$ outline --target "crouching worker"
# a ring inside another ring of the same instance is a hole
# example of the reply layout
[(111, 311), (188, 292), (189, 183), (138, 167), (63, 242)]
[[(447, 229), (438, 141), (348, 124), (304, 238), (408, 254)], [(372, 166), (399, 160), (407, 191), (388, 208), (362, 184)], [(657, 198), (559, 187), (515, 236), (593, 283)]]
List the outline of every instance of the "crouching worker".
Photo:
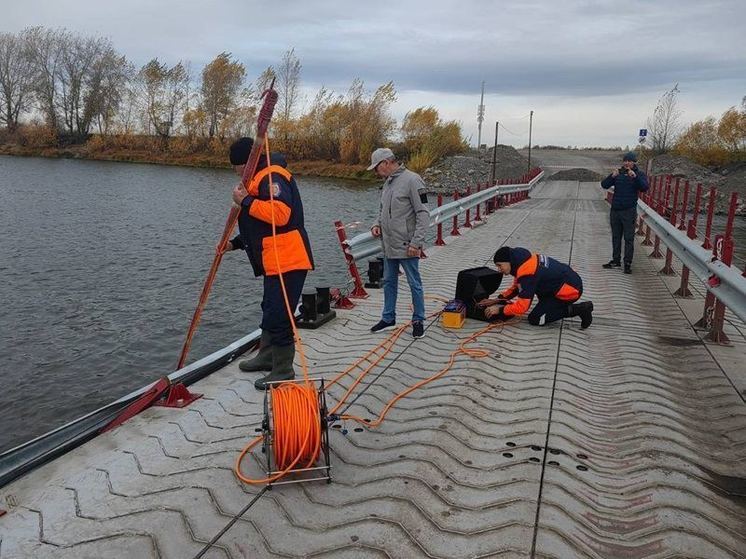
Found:
[[(295, 179), (286, 168), (287, 163), (281, 154), (272, 153), (268, 164), (265, 154), (260, 157), (255, 175), (248, 186), (240, 184), (233, 189), (232, 200), (241, 207), (238, 223), (240, 234), (230, 241), (227, 250), (243, 249), (247, 254), (255, 276), (264, 276), (260, 349), (254, 358), (238, 362), (242, 371), (271, 371), (267, 375), (255, 381), (255, 388), (265, 390), (267, 382), (290, 380), (294, 378), (293, 364), (295, 353), (293, 331), (289, 320), (279, 276), (281, 271), (291, 311), (294, 312), (300, 298), (308, 270), (313, 270), (313, 260), (308, 236), (304, 227), (303, 207)], [(241, 177), (254, 141), (245, 137), (234, 142), (230, 148), (230, 161), (235, 173)], [(277, 239), (272, 236), (273, 213)]]
[(477, 304), (485, 310), (485, 316), (490, 320), (504, 320), (527, 313), (535, 294), (538, 298), (538, 302), (527, 318), (530, 325), (541, 326), (564, 318), (577, 316), (581, 317), (581, 329), (589, 328), (592, 321), (593, 302), (576, 303), (581, 296), (583, 288), (580, 276), (569, 266), (544, 255), (534, 254), (524, 248), (501, 247), (494, 255), (493, 260), (499, 271), (504, 275), (514, 275), (513, 284), (494, 299), (484, 299)]

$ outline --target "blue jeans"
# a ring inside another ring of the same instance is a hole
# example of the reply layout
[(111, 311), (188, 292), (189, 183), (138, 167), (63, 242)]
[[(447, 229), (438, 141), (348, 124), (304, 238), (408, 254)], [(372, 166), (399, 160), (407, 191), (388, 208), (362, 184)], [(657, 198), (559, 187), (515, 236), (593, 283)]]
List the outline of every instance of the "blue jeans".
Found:
[(396, 305), (398, 290), (398, 283), (399, 265), (403, 268), (410, 286), (414, 310), (412, 318), (413, 321), (424, 321), (425, 316), (424, 301), (424, 294), (419, 269), (419, 256), (405, 259), (390, 259), (384, 258), (384, 306), (382, 319), (387, 322), (396, 322)]

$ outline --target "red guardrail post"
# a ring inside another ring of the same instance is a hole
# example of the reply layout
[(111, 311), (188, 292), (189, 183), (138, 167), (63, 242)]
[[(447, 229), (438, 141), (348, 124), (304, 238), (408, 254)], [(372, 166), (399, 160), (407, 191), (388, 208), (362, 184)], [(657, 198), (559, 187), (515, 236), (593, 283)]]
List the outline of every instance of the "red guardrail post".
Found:
[[(481, 222), (481, 215), (480, 213), (481, 203), (477, 203), (476, 210), (475, 221), (480, 222)], [(478, 194), (481, 190), (481, 184), (477, 182), (476, 190)]]
[[(730, 201), (726, 225), (723, 240), (721, 254), (721, 261), (726, 265), (731, 267), (734, 249), (734, 244), (732, 236), (733, 226), (738, 199), (737, 192), (732, 192)], [(713, 314), (713, 318), (710, 330), (704, 339), (721, 344), (728, 344), (729, 340), (723, 329), (724, 325), (725, 311), (725, 305), (719, 300), (715, 298), (715, 305)], [(716, 246), (714, 252), (718, 251)]]
[[(439, 222), (437, 226), (437, 237), (435, 243), (436, 246), (443, 246), (446, 244), (443, 239), (442, 228), (442, 222)], [(442, 206), (443, 197), (442, 194), (438, 194), (437, 201), (437, 206), (440, 207)]]
[(350, 253), (346, 244), (347, 240), (346, 232), (344, 224), (340, 221), (335, 221), (335, 225), (342, 250), (345, 256), (350, 274), (354, 281), (355, 287), (349, 295), (352, 298), (367, 298), (368, 295), (363, 286), (363, 283), (354, 259)]
[(689, 186), (689, 182), (690, 181), (686, 180), (683, 186), (684, 186), (682, 209), (680, 219), (679, 229), (683, 231), (687, 230), (687, 222), (686, 218), (688, 210)]
[[(657, 186), (657, 177), (652, 177), (652, 180), (650, 190), (646, 194), (646, 198), (645, 203), (650, 207), (652, 207), (655, 194)], [(652, 246), (651, 234), (652, 230), (649, 224), (646, 224), (645, 233), (645, 239), (641, 242), (642, 246)]]
[[(464, 227), (471, 228), (472, 226), (470, 218), (470, 209), (467, 209), (465, 215), (465, 221), (463, 225)], [(467, 187), (466, 194), (467, 198), (471, 193), (471, 187)]]
[[(663, 184), (664, 178), (659, 176), (659, 186), (656, 200), (654, 200), (653, 209), (662, 216), (663, 214), (663, 199), (664, 191)], [(659, 235), (655, 234), (654, 246), (653, 251), (649, 256), (651, 258), (661, 258), (663, 255), (660, 249), (660, 240)]]
[[(679, 194), (680, 180), (677, 176), (675, 183), (673, 199), (669, 217), (669, 221), (674, 227), (676, 226), (678, 202)], [(670, 247), (667, 247), (666, 251), (665, 262), (663, 269), (661, 269), (659, 273), (663, 275), (675, 275), (672, 265), (673, 253)]]
[[(458, 215), (453, 216), (453, 227), (451, 231), (451, 236), (460, 236), (460, 233), (458, 229)], [(453, 196), (453, 200), (456, 201), (458, 200), (459, 196), (458, 192), (454, 192)]]
[(702, 247), (706, 249), (711, 249), (712, 247), (711, 238), (712, 222), (715, 208), (716, 192), (715, 186), (710, 188), (708, 205), (707, 212), (707, 219), (706, 224), (704, 241)]
[[(689, 220), (687, 230), (687, 236), (692, 240), (696, 239), (697, 235), (696, 226), (700, 207), (702, 190), (701, 184), (697, 184), (692, 218)], [(688, 287), (690, 271), (688, 267), (684, 265), (682, 268), (680, 285), (674, 295), (681, 297), (691, 297), (692, 294)], [(686, 184), (688, 194), (688, 180)]]

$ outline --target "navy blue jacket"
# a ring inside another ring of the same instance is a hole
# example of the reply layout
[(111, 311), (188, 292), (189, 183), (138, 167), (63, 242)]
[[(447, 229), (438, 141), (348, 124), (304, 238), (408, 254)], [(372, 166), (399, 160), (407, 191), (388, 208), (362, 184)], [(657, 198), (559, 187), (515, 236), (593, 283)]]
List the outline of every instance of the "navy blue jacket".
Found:
[(636, 207), (638, 198), (638, 192), (643, 192), (647, 191), (649, 186), (647, 176), (636, 165), (632, 168), (636, 175), (634, 179), (625, 174), (620, 174), (615, 178), (611, 174), (601, 182), (602, 188), (607, 189), (614, 186), (614, 193), (611, 208), (617, 210), (622, 210)]
[(507, 305), (502, 309), (505, 316), (514, 316), (526, 313), (535, 295), (540, 299), (547, 298), (553, 298), (570, 303), (576, 301), (582, 293), (583, 289), (582, 278), (568, 265), (557, 261), (544, 255), (535, 254), (522, 247), (512, 247), (510, 251), (510, 261), (511, 269), (510, 273), (515, 279), (512, 285), (500, 294), (501, 298), (508, 300), (518, 297), (516, 301)]
[[(250, 192), (242, 202), (238, 222), (240, 234), (231, 241), (234, 248), (245, 250), (256, 276), (278, 274), (276, 259), (279, 259), (281, 271), (310, 270), (314, 268), (310, 242), (304, 224), (304, 215), (302, 202), (295, 178), (288, 173), (289, 179), (275, 172), (272, 176), (274, 190), (273, 195), (277, 207), (275, 213), (278, 254), (275, 258), (275, 245), (272, 241), (271, 209), (269, 175), (262, 178), (255, 195)], [(270, 165), (286, 168), (288, 163), (280, 153), (270, 153)], [(267, 166), (266, 157), (263, 155), (259, 158), (255, 180)]]

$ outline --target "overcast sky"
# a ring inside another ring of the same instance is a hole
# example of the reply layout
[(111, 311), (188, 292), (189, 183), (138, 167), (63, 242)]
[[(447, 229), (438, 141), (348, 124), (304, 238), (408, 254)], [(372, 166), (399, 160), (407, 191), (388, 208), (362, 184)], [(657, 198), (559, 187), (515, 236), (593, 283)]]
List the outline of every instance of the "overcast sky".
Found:
[(501, 121), (500, 142), (523, 146), (528, 140), (528, 111), (535, 110), (533, 143), (567, 145), (623, 145), (636, 143), (637, 134), (662, 93), (678, 82), (685, 122), (718, 115), (746, 95), (746, 0), (638, 0), (616, 1), (550, 0), (478, 1), (405, 0), (389, 3), (366, 2), (215, 0), (133, 0), (113, 2), (109, 0), (0, 0), (0, 31), (15, 32), (27, 26), (65, 27), (75, 32), (108, 36), (118, 50), (138, 66), (155, 57), (170, 64), (187, 59), (197, 71), (221, 51), (228, 51), (245, 64), (252, 81), (265, 66), (277, 64), (286, 50), (294, 46), (303, 66), (302, 82), (309, 99), (322, 84), (343, 94), (356, 76), (362, 78), (370, 89), (393, 79), (399, 95), (392, 114), (399, 119), (418, 106), (434, 105), (445, 119), (458, 119), (474, 145), (477, 137), (476, 115), (481, 81), (486, 81), (484, 143), (494, 141), (494, 122)]

